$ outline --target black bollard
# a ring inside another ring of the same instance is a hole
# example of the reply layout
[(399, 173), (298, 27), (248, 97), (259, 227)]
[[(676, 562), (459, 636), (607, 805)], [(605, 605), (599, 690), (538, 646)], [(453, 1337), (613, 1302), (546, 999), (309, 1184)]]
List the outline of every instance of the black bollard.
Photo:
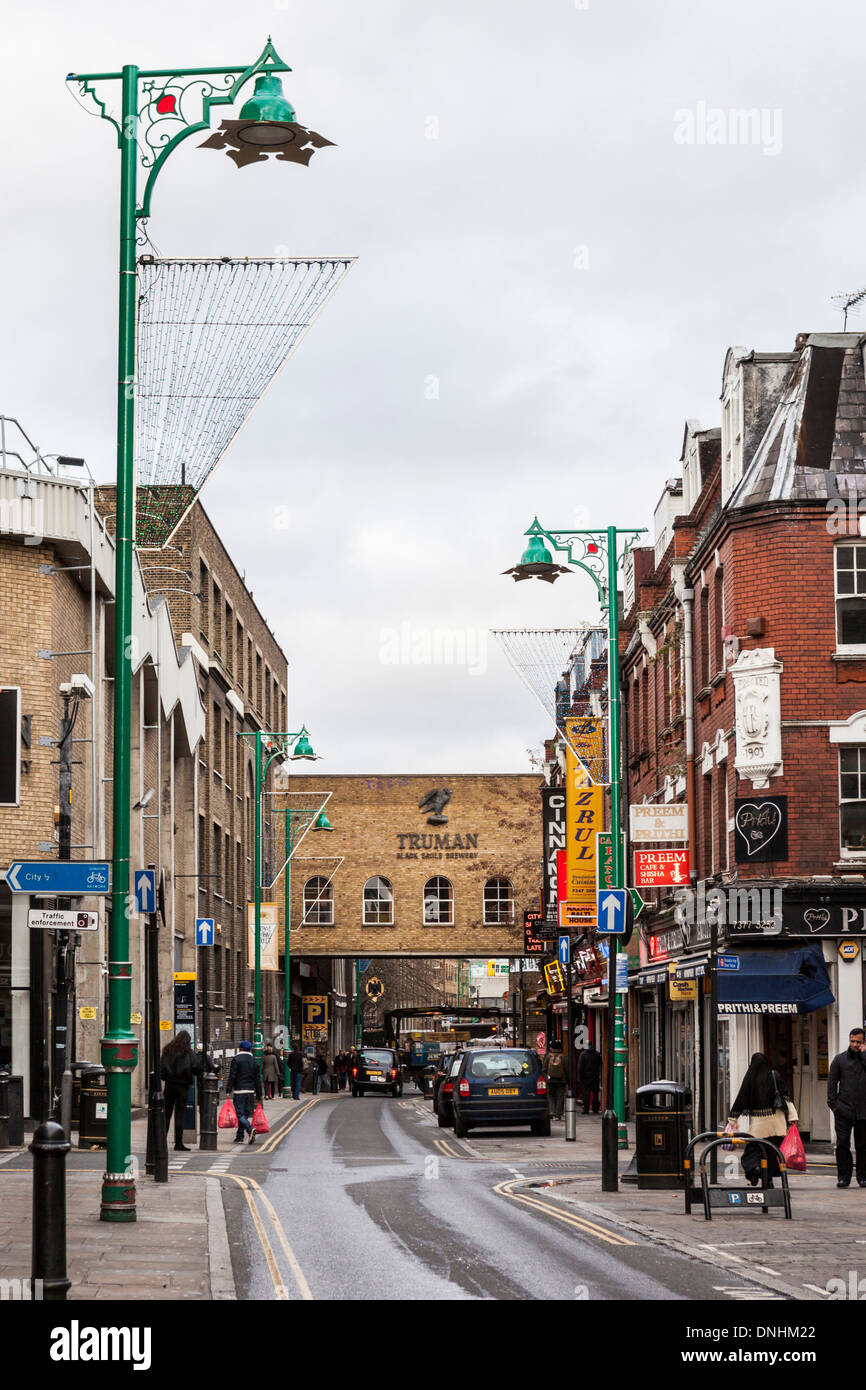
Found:
[(219, 1080), (215, 1073), (206, 1073), (199, 1078), (200, 1111), (199, 1134), (199, 1151), (215, 1151), (217, 1147), (217, 1123), (219, 1088)]
[(618, 1192), (618, 1119), (615, 1109), (605, 1109), (602, 1118), (602, 1192)]
[(164, 1096), (161, 1090), (157, 1090), (151, 1097), (149, 1112), (149, 1127), (152, 1126), (152, 1156), (154, 1181), (158, 1183), (168, 1182), (168, 1155), (166, 1129)]
[(32, 1259), (31, 1268), (31, 1298), (40, 1297), (46, 1301), (65, 1301), (70, 1282), (66, 1273), (66, 1215), (65, 1160), (71, 1146), (61, 1125), (49, 1120), (38, 1127), (29, 1148), (33, 1154)]

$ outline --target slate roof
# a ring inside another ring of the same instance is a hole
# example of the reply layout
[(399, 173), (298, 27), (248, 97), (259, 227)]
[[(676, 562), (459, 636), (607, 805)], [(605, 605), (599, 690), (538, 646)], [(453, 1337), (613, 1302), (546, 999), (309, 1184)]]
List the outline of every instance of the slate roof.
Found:
[(866, 339), (861, 333), (808, 334), (767, 429), (749, 461), (745, 462), (743, 476), (728, 499), (728, 508), (736, 509), (780, 501), (813, 501), (866, 496), (866, 375), (863, 368)]

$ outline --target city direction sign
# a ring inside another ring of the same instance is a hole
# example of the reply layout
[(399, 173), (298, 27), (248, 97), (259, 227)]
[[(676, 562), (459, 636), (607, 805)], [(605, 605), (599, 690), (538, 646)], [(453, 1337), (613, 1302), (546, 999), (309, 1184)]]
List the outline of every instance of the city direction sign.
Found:
[(68, 910), (34, 910), (28, 911), (28, 927), (32, 929), (41, 929), (71, 931), (97, 930), (99, 922), (98, 914)]
[(109, 866), (108, 862), (40, 861), (14, 861), (6, 871), (6, 882), (11, 892), (48, 895), (55, 894), (63, 896), (89, 896), (109, 893)]

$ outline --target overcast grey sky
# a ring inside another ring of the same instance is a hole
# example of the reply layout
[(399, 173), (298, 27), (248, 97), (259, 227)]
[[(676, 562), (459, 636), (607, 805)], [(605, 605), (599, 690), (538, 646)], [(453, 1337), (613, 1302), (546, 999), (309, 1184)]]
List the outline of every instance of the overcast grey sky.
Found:
[[(326, 771), (526, 771), (526, 751), (551, 731), (486, 631), (495, 626), (564, 626), (598, 616), (591, 584), (579, 575), (552, 586), (503, 580), (535, 512), (546, 525), (648, 525), (665, 478), (676, 472), (685, 417), (716, 425), (722, 364), (729, 344), (788, 350), (798, 331), (842, 327), (830, 295), (865, 284), (863, 16), (853, 2), (788, 0), (576, 0), (353, 0), (287, 0), (34, 3), (4, 10), (0, 411), (18, 417), (44, 450), (85, 454), (100, 479), (113, 477), (118, 156), (111, 128), (78, 108), (63, 83), (67, 71), (251, 63), (269, 34), (292, 71), (285, 85), (302, 121), (336, 141), (306, 168), (269, 163), (241, 170), (192, 139), (167, 162), (155, 195), (150, 232), (162, 255), (355, 254), (360, 258), (201, 497), (290, 660), (290, 715), (309, 726)], [(473, 666), (389, 664), (397, 638), (422, 643), (438, 630), (465, 644)], [(715, 109), (763, 112), (754, 143), (721, 143)]]

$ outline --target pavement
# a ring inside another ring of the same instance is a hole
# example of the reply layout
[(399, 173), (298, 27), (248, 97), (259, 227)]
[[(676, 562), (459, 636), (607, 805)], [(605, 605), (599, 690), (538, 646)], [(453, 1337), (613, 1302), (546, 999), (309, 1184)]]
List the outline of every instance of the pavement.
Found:
[[(484, 1160), (505, 1171), (504, 1195), (530, 1205), (541, 1200), (579, 1220), (598, 1219), (660, 1247), (714, 1266), (719, 1297), (815, 1300), (850, 1297), (850, 1287), (866, 1289), (866, 1189), (836, 1189), (834, 1160), (828, 1146), (807, 1146), (807, 1173), (789, 1175), (794, 1219), (786, 1221), (781, 1210), (745, 1208), (715, 1211), (707, 1223), (700, 1205), (686, 1216), (682, 1191), (645, 1191), (621, 1182), (618, 1193), (602, 1193), (600, 1181), (601, 1118), (578, 1114), (576, 1142), (565, 1141), (563, 1123), (554, 1121), (549, 1140), (518, 1132), (472, 1130), (467, 1140), (457, 1140), (450, 1128), (429, 1130), (433, 1151), (447, 1158)], [(225, 1215), (241, 1210), (273, 1240), (276, 1218), (262, 1190), (272, 1166), (305, 1147), (303, 1118), (320, 1099), (305, 1095), (300, 1102), (278, 1099), (265, 1103), (272, 1134), (253, 1146), (234, 1144), (234, 1131), (219, 1131), (217, 1152), (176, 1153), (169, 1147), (169, 1183), (156, 1185), (144, 1172), (146, 1121), (142, 1115), (132, 1121), (132, 1148), (139, 1170), (136, 1187), (136, 1223), (104, 1223), (99, 1220), (100, 1189), (106, 1154), (73, 1149), (67, 1160), (67, 1258), (71, 1300), (217, 1300), (238, 1298), (239, 1224)], [(27, 1148), (0, 1153), (0, 1280), (27, 1280), (31, 1272), (32, 1158)], [(733, 1188), (744, 1188), (739, 1163), (720, 1155), (720, 1178)], [(285, 1296), (279, 1277), (270, 1286), (242, 1288), (241, 1295), (269, 1298)], [(629, 1149), (620, 1153), (620, 1175), (625, 1172), (634, 1144), (634, 1125), (628, 1125)], [(431, 1102), (409, 1092), (412, 1110), (432, 1114)], [(299, 1123), (301, 1127), (286, 1150), (277, 1147)], [(358, 1164), (374, 1161), (359, 1155)]]

